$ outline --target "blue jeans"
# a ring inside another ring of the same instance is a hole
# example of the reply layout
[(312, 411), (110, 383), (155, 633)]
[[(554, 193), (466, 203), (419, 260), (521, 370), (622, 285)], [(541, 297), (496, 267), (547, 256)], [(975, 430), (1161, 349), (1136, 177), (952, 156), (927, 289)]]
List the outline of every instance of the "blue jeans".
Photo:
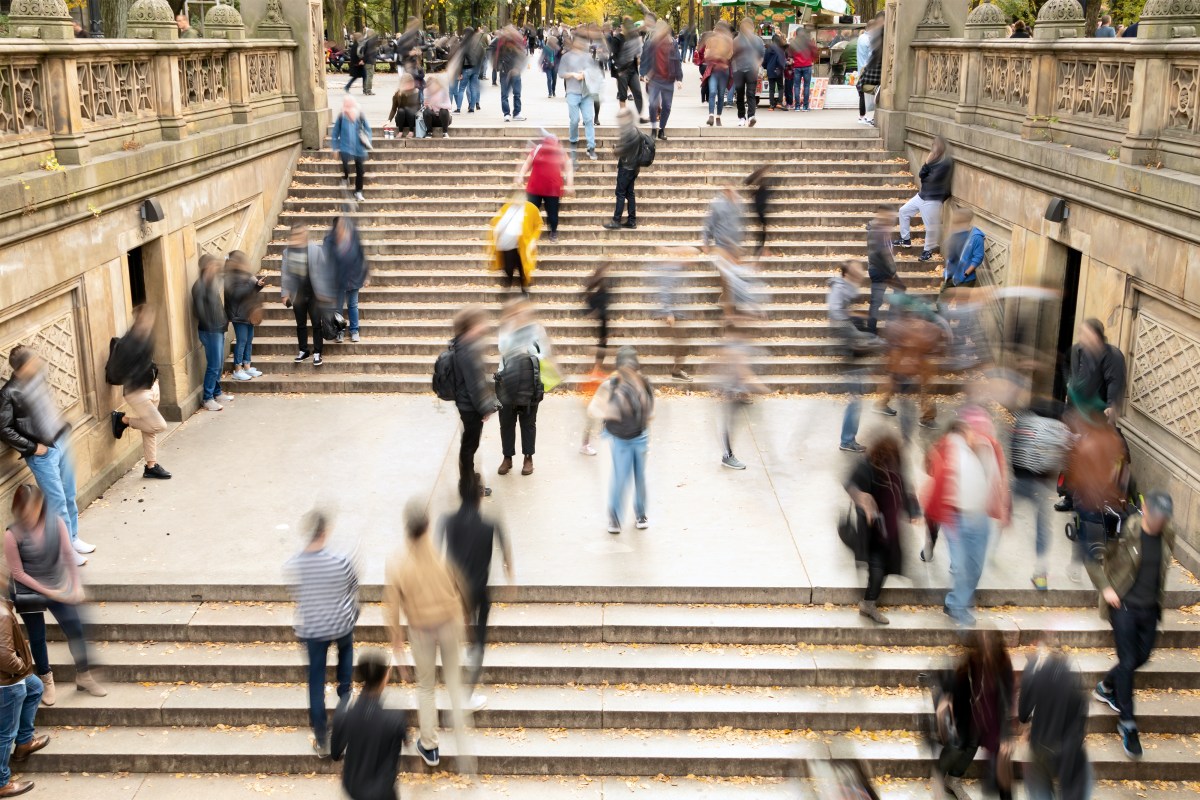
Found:
[(946, 597), (945, 603), (952, 617), (957, 621), (963, 621), (973, 606), (973, 597), (981, 576), (986, 558), (991, 522), (989, 517), (982, 513), (959, 513), (953, 521), (944, 525), (942, 529), (949, 544), (953, 587)]
[(345, 290), (339, 294), (336, 305), (337, 309), (345, 314), (350, 332), (354, 333), (359, 332), (359, 324), (360, 320), (359, 311), (359, 290)]
[(0, 687), (0, 786), (6, 785), (11, 778), (10, 759), (13, 744), (28, 744), (34, 737), (34, 721), (44, 689), (41, 680), (35, 676), (30, 676), (12, 685)]
[(503, 115), (510, 115), (509, 95), (511, 91), (512, 99), (511, 114), (518, 117), (521, 112), (521, 76), (519, 72), (514, 74), (504, 73), (500, 74), (501, 108)]
[(569, 113), (569, 140), (571, 144), (578, 144), (578, 129), (581, 115), (583, 120), (588, 149), (592, 151), (595, 147), (594, 104), (590, 96), (585, 96), (578, 93), (568, 93), (566, 97)]
[(710, 115), (722, 113), (726, 102), (726, 94), (728, 86), (729, 76), (727, 72), (715, 71), (709, 75), (708, 102)]
[(1037, 562), (1035, 568), (1036, 572), (1044, 572), (1046, 568), (1045, 557), (1048, 548), (1050, 527), (1049, 512), (1045, 498), (1039, 497), (1040, 489), (1047, 485), (1047, 481), (1036, 477), (1020, 476), (1014, 476), (1011, 485), (1013, 498), (1023, 498), (1030, 501), (1035, 511), (1036, 528), (1035, 549)]
[(336, 675), (339, 705), (350, 698), (353, 669), (353, 630), (337, 640), (313, 639), (303, 640), (307, 648), (309, 663), (308, 680), (310, 723), (312, 731), (319, 742), (327, 742), (328, 720), (324, 697), (328, 649), (331, 644), (336, 644), (338, 658)]
[(859, 369), (851, 369), (847, 374), (851, 384), (850, 389), (850, 399), (844, 413), (842, 428), (840, 438), (840, 445), (847, 446), (855, 443), (859, 427), (861, 414), (862, 396), (864, 391), (863, 370)]
[(793, 75), (793, 107), (801, 107), (801, 84), (803, 84), (802, 103), (803, 108), (808, 110), (810, 101), (810, 93), (812, 78), (812, 67), (802, 67), (794, 70)]
[(42, 456), (33, 455), (26, 458), (26, 462), (44, 496), (49, 507), (63, 519), (67, 526), (71, 540), (78, 538), (78, 511), (76, 499), (76, 482), (70, 445), (69, 434), (63, 433)]
[(454, 85), (452, 92), (452, 97), (455, 103), (456, 111), (460, 111), (464, 94), (467, 100), (468, 108), (474, 108), (479, 102), (479, 87), (477, 77), (477, 67), (467, 67), (462, 70), (458, 81)]
[(254, 326), (249, 323), (234, 322), (235, 342), (233, 361), (234, 365), (241, 365), (245, 366), (251, 364), (251, 352), (254, 330)]
[(609, 435), (613, 466), (613, 475), (609, 503), (610, 520), (620, 521), (620, 512), (624, 504), (625, 490), (631, 475), (634, 483), (634, 511), (637, 518), (646, 516), (645, 462), (648, 447), (648, 433), (644, 432), (639, 436), (628, 440)]
[(219, 380), (223, 365), (224, 351), (224, 333), (200, 331), (198, 336), (205, 353), (206, 365), (203, 381), (203, 400), (206, 401), (223, 392)]
[[(77, 672), (85, 672), (90, 670), (90, 664), (87, 643), (84, 637), (83, 623), (78, 606), (69, 605), (50, 600), (47, 604), (47, 612), (53, 615), (67, 641)], [(45, 612), (30, 612), (21, 615), (25, 623), (27, 635), (37, 675), (45, 675), (51, 671), (48, 655), (46, 637)]]

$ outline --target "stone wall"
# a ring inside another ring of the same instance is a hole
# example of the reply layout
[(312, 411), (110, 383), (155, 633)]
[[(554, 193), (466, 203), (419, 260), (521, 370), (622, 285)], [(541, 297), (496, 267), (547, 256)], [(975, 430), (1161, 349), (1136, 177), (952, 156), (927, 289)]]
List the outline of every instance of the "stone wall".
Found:
[[(1200, 137), (1194, 135), (1195, 99), (1180, 100), (1180, 69), (1200, 62), (1200, 38), (1120, 43), (1102, 50), (1094, 40), (984, 41), (994, 33), (986, 9), (967, 18), (967, 33), (978, 39), (931, 38), (914, 43), (895, 40), (895, 80), (908, 81), (908, 91), (893, 91), (881, 119), (887, 139), (903, 147), (916, 173), (935, 134), (946, 137), (956, 158), (954, 201), (975, 209), (989, 238), (989, 260), (998, 282), (1063, 288), (1068, 247), (1082, 254), (1075, 320), (1098, 317), (1127, 358), (1129, 388), (1119, 422), (1132, 448), (1136, 475), (1143, 489), (1165, 488), (1174, 495), (1178, 527), (1191, 548), (1184, 556), (1195, 570), (1200, 540)], [(1055, 196), (1066, 200), (1071, 215), (1062, 224), (1045, 220), (1046, 207)], [(1052, 358), (1058, 318), (1040, 320), (1040, 344)], [(1043, 375), (1042, 389), (1053, 376)]]

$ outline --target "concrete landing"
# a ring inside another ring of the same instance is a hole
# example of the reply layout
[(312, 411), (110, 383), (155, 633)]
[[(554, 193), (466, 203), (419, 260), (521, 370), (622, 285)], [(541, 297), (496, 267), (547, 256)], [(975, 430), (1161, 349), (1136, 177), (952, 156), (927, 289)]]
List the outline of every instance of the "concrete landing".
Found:
[[(851, 461), (836, 449), (844, 400), (831, 397), (767, 398), (738, 416), (733, 449), (749, 468), (739, 473), (721, 467), (717, 401), (675, 390), (661, 398), (652, 427), (648, 466), (649, 530), (635, 531), (629, 513), (624, 534), (605, 533), (610, 461), (603, 439), (595, 458), (577, 452), (585, 409), (579, 396), (551, 396), (541, 405), (534, 475), (495, 475), (501, 456), (497, 419), (487, 422), (478, 462), (495, 494), (484, 503), (486, 512), (502, 520), (514, 543), (517, 583), (531, 600), (558, 587), (593, 587), (573, 594), (576, 601), (605, 602), (603, 587), (656, 587), (665, 591), (628, 602), (662, 602), (671, 590), (687, 590), (685, 602), (748, 602), (724, 598), (724, 589), (761, 589), (759, 603), (848, 602), (863, 582), (835, 533), (835, 519), (848, 502), (841, 485)], [(82, 572), (101, 600), (125, 586), (135, 599), (180, 599), (148, 596), (147, 586), (195, 587), (207, 599), (276, 599), (284, 597), (281, 565), (303, 542), (297, 523), (315, 503), (335, 511), (335, 546), (357, 551), (366, 586), (382, 582), (384, 559), (403, 543), (402, 508), (411, 497), (429, 498), (437, 515), (456, 504), (458, 417), (453, 408), (428, 396), (241, 396), (220, 413), (200, 412), (181, 425), (160, 447), (160, 458), (176, 477), (163, 483), (143, 480), (138, 466), (83, 512), (80, 532), (99, 548)], [(1034, 541), (1030, 508), (1018, 502), (1015, 523), (995, 541), (981, 585), (994, 604), (1013, 603), (1013, 592), (1028, 592)], [(915, 590), (948, 586), (948, 554), (941, 543), (930, 565), (918, 560), (924, 529), (906, 531), (905, 578), (891, 578), (892, 601), (932, 601)], [(1021, 595), (1025, 605), (1087, 604), (1088, 585), (1071, 584), (1064, 573), (1070, 547), (1062, 533), (1063, 515), (1055, 515), (1048, 595)], [(1200, 601), (1197, 584), (1177, 569), (1169, 581), (1181, 604)], [(867, 410), (863, 415), (862, 440), (897, 423)], [(337, 345), (331, 345), (326, 360), (337, 360)]]

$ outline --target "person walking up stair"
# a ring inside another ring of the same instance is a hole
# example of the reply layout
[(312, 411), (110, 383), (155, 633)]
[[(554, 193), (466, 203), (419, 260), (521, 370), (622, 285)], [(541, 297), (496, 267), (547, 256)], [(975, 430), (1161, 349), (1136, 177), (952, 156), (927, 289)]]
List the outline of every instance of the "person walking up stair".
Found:
[[(616, 202), (613, 218), (604, 223), (604, 227), (611, 230), (621, 228), (636, 229), (636, 207), (635, 184), (640, 171), (642, 140), (643, 134), (635, 127), (633, 114), (627, 109), (622, 109), (617, 116), (619, 131), (615, 149), (618, 165), (616, 187)], [(623, 224), (621, 219), (627, 202), (629, 215)]]

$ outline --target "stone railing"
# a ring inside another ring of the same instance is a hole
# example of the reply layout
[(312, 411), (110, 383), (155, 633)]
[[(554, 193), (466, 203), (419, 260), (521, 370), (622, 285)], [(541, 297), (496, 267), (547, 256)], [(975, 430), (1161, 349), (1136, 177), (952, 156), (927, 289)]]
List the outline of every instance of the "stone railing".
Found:
[(912, 43), (916, 53), (908, 111), (950, 118), (961, 124), (981, 125), (1021, 135), (1025, 139), (1058, 143), (1110, 154), (1127, 164), (1165, 166), (1200, 174), (1200, 39), (1144, 40), (1060, 39), (1056, 40), (968, 39), (929, 39)]
[(180, 140), (191, 134), (298, 109), (292, 60), (296, 45), (289, 40), (193, 40), (164, 42), (137, 40), (79, 40), (49, 41), (0, 39), (0, 174), (11, 174), (47, 165), (52, 157), (61, 165), (77, 165), (122, 149), (136, 149), (155, 142)]

